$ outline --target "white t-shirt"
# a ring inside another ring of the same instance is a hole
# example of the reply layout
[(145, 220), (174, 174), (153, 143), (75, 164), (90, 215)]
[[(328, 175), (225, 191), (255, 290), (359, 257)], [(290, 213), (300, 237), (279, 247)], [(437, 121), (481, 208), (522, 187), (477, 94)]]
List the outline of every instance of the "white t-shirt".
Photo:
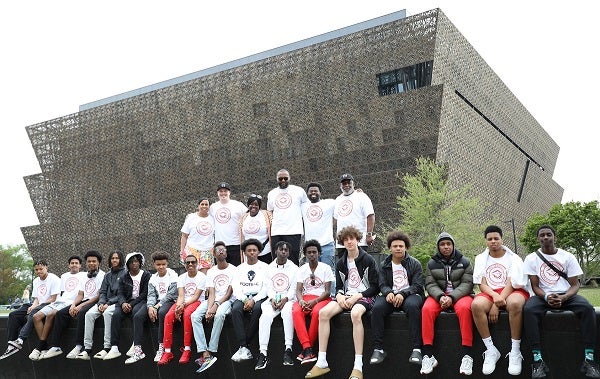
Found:
[[(189, 276), (187, 272), (180, 275), (178, 279), (177, 285), (178, 289), (180, 288), (184, 288), (184, 301), (186, 302), (193, 297), (198, 289), (204, 290), (206, 282), (206, 275), (199, 271), (193, 278)], [(200, 296), (197, 300), (200, 301)]]
[(158, 272), (154, 273), (149, 280), (149, 285), (151, 283), (156, 290), (158, 294), (157, 300), (159, 301), (163, 299), (167, 295), (169, 286), (173, 283), (178, 283), (178, 276), (176, 272), (171, 268), (167, 268), (166, 274), (162, 277), (159, 276)]
[(353, 295), (359, 293), (361, 293), (368, 288), (363, 283), (357, 268), (355, 261), (351, 261), (347, 260), (348, 273), (347, 282), (347, 290), (346, 295)]
[(410, 285), (407, 273), (405, 267), (400, 264), (396, 264), (392, 262), (393, 284), (392, 289), (395, 293), (395, 291), (400, 291), (409, 287)]
[(227, 204), (223, 204), (219, 201), (210, 205), (210, 215), (214, 218), (215, 236), (215, 241), (223, 241), (227, 246), (234, 245), (240, 245), (239, 226), (239, 222), (240, 218), (247, 210), (246, 206), (242, 203), (236, 200), (229, 200)]
[(309, 200), (305, 192), (300, 186), (290, 185), (284, 189), (277, 187), (271, 190), (268, 195), (267, 210), (272, 211), (273, 215), (271, 230), (271, 235), (290, 235), (303, 234), (303, 226), (301, 205)]
[(182, 233), (188, 234), (187, 245), (199, 251), (206, 251), (211, 250), (214, 244), (214, 239), (215, 223), (213, 218), (210, 214), (206, 217), (199, 216), (198, 213), (194, 212), (187, 215), (181, 230)]
[(303, 283), (303, 295), (313, 295), (320, 296), (325, 290), (325, 283), (330, 281), (332, 286), (335, 286), (335, 278), (330, 266), (323, 262), (318, 262), (314, 272), (314, 285), (311, 284), (313, 280), (311, 277), (312, 272), (308, 263), (303, 264), (298, 270), (296, 278), (296, 283)]
[[(536, 275), (539, 279), (539, 286), (545, 293), (562, 293), (567, 291), (570, 287), (568, 281), (559, 275), (538, 257), (535, 252), (530, 254), (525, 258), (524, 265), (524, 273), (527, 275)], [(574, 255), (562, 249), (558, 249), (557, 253), (552, 255), (541, 254), (559, 270), (565, 272), (568, 277), (575, 277), (584, 274)]]
[(484, 272), (484, 276), (486, 280), (487, 285), (490, 286), (493, 290), (500, 289), (506, 287), (507, 280), (509, 276), (510, 270), (512, 264), (512, 260), (506, 252), (502, 257), (496, 258), (493, 257), (488, 254), (486, 262), (486, 266)]
[(83, 279), (80, 275), (81, 273), (72, 274), (71, 272), (67, 272), (61, 275), (61, 289), (62, 293), (58, 297), (56, 301), (58, 303), (64, 303), (68, 305), (73, 303), (77, 295), (82, 284), (81, 282)]
[(143, 270), (140, 270), (138, 274), (134, 276), (129, 273), (127, 274), (131, 277), (133, 285), (132, 295), (132, 299), (137, 299), (135, 298), (139, 297), (140, 291), (140, 285), (143, 272)]
[(284, 266), (278, 265), (276, 261), (272, 261), (268, 266), (267, 271), (267, 294), (268, 298), (274, 299), (278, 293), (282, 298), (287, 296), (288, 300), (295, 300), (296, 285), (295, 279), (298, 267), (295, 263), (288, 259)]
[(219, 269), (217, 265), (214, 266), (207, 271), (206, 278), (206, 287), (207, 289), (211, 287), (214, 288), (215, 294), (215, 299), (217, 300), (223, 297), (226, 293), (234, 278), (236, 272), (236, 268), (233, 264), (229, 264), (225, 269)]
[(315, 239), (323, 246), (328, 244), (334, 241), (333, 232), (333, 215), (335, 208), (335, 200), (331, 199), (323, 199), (316, 203), (306, 202), (302, 204), (302, 214), (304, 222), (305, 240)]
[[(363, 237), (359, 243), (362, 246), (367, 246), (366, 240), (367, 224), (367, 217), (372, 214), (374, 214), (374, 209), (370, 198), (363, 192), (354, 191), (354, 192), (346, 197), (343, 193), (336, 198), (335, 203), (334, 217), (337, 221), (337, 229), (336, 234), (346, 226), (353, 226), (357, 228), (363, 233)], [(337, 244), (336, 246), (340, 248), (344, 245)]]
[(103, 270), (99, 270), (96, 276), (88, 279), (87, 272), (79, 272), (80, 278), (80, 284), (79, 291), (83, 291), (83, 299), (90, 299), (98, 295), (105, 273)]
[(61, 290), (61, 279), (56, 275), (52, 273), (48, 273), (45, 279), (43, 280), (38, 277), (34, 278), (33, 284), (32, 297), (37, 298), (39, 304), (46, 303), (51, 296), (60, 294)]
[(238, 300), (243, 300), (251, 294), (257, 301), (266, 297), (266, 287), (264, 284), (268, 266), (265, 262), (257, 261), (255, 264), (251, 265), (245, 262), (239, 265), (236, 269), (235, 275), (232, 282), (233, 292), (233, 296)]
[(265, 245), (259, 255), (265, 255), (271, 252), (271, 248), (269, 243), (265, 243), (269, 238), (268, 234), (267, 221), (265, 217), (269, 216), (264, 214), (267, 212), (261, 209), (258, 214), (253, 217), (249, 214), (245, 216), (241, 227), (243, 240), (246, 240), (250, 238), (255, 238)]

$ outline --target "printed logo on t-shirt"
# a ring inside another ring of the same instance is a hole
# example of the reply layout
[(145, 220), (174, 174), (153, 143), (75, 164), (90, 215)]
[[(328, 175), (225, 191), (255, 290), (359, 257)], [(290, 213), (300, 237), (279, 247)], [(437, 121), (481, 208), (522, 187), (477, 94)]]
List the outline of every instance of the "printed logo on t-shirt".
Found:
[(313, 279), (310, 278), (310, 276), (304, 279), (303, 284), (305, 290), (309, 290), (317, 289), (323, 286), (323, 282), (322, 279), (315, 275), (314, 278), (314, 286), (313, 283)]
[(79, 281), (77, 277), (73, 277), (73, 276), (68, 278), (65, 284), (65, 291), (67, 292), (71, 292), (75, 290), (79, 285)]
[(161, 296), (162, 295), (167, 293), (167, 286), (165, 282), (159, 282), (158, 287), (158, 292)]
[[(544, 262), (543, 262), (540, 268), (540, 279), (546, 283), (550, 286), (556, 283), (561, 277), (551, 268)], [(550, 261), (557, 269), (564, 272), (564, 268), (559, 262), (555, 261)]]
[(194, 295), (197, 289), (197, 287), (196, 283), (192, 282), (190, 283), (186, 283), (184, 288), (185, 294), (186, 297), (190, 297)]
[(41, 283), (38, 289), (38, 293), (40, 297), (42, 297), (46, 295), (48, 290), (46, 283)]
[(272, 282), (274, 290), (277, 292), (287, 291), (289, 289), (290, 285), (290, 281), (287, 275), (283, 273), (276, 273), (272, 278)]
[(307, 219), (311, 222), (317, 222), (322, 219), (323, 212), (322, 208), (318, 205), (317, 204), (313, 204), (308, 207), (308, 208), (306, 212), (307, 216)]
[(394, 290), (400, 290), (406, 288), (408, 285), (408, 280), (407, 275), (405, 270), (394, 270), (393, 272), (393, 276)]
[(96, 290), (97, 288), (95, 280), (93, 278), (89, 278), (85, 284), (85, 292), (87, 295), (91, 295), (96, 293)]
[(247, 272), (247, 277), (250, 282), (252, 282), (256, 275), (256, 273), (252, 270), (251, 270)]
[(135, 297), (139, 296), (140, 285), (140, 281), (138, 280), (133, 280), (133, 289), (132, 293), (134, 297)]
[(224, 207), (223, 207), (219, 209), (218, 209), (215, 214), (215, 220), (221, 224), (225, 224), (229, 222), (231, 218), (231, 212), (228, 208)]
[(492, 287), (502, 287), (506, 284), (507, 276), (506, 268), (501, 264), (497, 263), (493, 263), (487, 267), (485, 275), (486, 279)]
[(292, 199), (290, 195), (287, 193), (279, 193), (276, 198), (275, 201), (275, 206), (280, 209), (286, 209), (290, 207), (292, 203)]
[(229, 285), (229, 278), (227, 275), (223, 274), (218, 274), (214, 279), (213, 283), (214, 285), (215, 292), (220, 293), (221, 291), (225, 291)]
[(244, 223), (244, 227), (243, 228), (244, 234), (249, 235), (256, 234), (259, 232), (260, 228), (260, 222), (256, 220), (254, 218)]
[(348, 287), (351, 288), (358, 288), (361, 282), (361, 279), (358, 271), (357, 268), (353, 268), (349, 270), (348, 275)]
[(353, 209), (353, 204), (351, 200), (346, 200), (342, 201), (339, 207), (338, 215), (343, 217), (347, 216), (351, 214)]
[(200, 221), (196, 226), (196, 230), (200, 235), (207, 236), (212, 234), (213, 232), (213, 227), (211, 223), (206, 221)]

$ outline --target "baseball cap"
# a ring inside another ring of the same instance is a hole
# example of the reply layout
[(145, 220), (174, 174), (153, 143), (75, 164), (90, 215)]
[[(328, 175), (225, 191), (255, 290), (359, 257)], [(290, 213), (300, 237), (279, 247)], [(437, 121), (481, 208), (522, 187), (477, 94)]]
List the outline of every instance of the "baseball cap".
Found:
[(229, 183), (225, 182), (220, 182), (218, 186), (217, 191), (221, 189), (226, 189), (231, 191), (231, 187), (230, 187)]
[(341, 175), (340, 180), (340, 182), (343, 182), (345, 180), (349, 180), (354, 181), (354, 179), (352, 175), (348, 173), (344, 173), (346, 174)]

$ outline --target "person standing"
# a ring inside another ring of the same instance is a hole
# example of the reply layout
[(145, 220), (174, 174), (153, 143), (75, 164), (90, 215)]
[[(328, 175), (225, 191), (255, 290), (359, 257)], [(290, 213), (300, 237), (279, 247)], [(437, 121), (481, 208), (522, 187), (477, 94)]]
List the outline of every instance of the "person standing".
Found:
[[(321, 185), (316, 182), (312, 182), (307, 185), (307, 195), (309, 202), (302, 203), (302, 214), (304, 223), (305, 237), (306, 241), (313, 239), (318, 241), (321, 247), (319, 257), (319, 261), (328, 264), (331, 268), (333, 274), (335, 271), (335, 247), (333, 231), (333, 216), (335, 208), (335, 199), (321, 199), (323, 190)], [(332, 295), (334, 295), (333, 291), (335, 286), (332, 286)]]
[(430, 374), (439, 363), (433, 354), (435, 321), (442, 311), (453, 309), (458, 318), (462, 342), (462, 351), (463, 355), (459, 371), (462, 375), (471, 375), (473, 362), (472, 354), (473, 332), (473, 323), (471, 309), (473, 290), (473, 267), (468, 259), (461, 254), (459, 250), (455, 248), (455, 241), (449, 233), (443, 232), (437, 237), (437, 251), (429, 261), (426, 270), (425, 285), (428, 295), (422, 309), (422, 323), (423, 355), (420, 374)]
[[(361, 233), (362, 237), (359, 242), (359, 246), (364, 249), (373, 243), (375, 236), (374, 230), (375, 220), (374, 208), (370, 199), (364, 192), (355, 190), (355, 184), (353, 176), (347, 173), (340, 176), (340, 188), (342, 192), (335, 200), (335, 208), (333, 216), (336, 220), (338, 232), (348, 226), (355, 226)], [(336, 246), (338, 249), (338, 255), (341, 255), (341, 251), (344, 246), (338, 242)]]
[(248, 212), (243, 215), (240, 220), (239, 232), (241, 241), (253, 238), (257, 239), (263, 243), (263, 249), (259, 254), (258, 259), (268, 264), (273, 260), (271, 250), (270, 236), (271, 232), (271, 216), (270, 212), (261, 209), (262, 203), (262, 196), (254, 194), (251, 194), (247, 200)]
[(242, 203), (236, 200), (231, 200), (231, 186), (226, 182), (222, 182), (218, 184), (217, 193), (219, 201), (210, 205), (210, 215), (214, 218), (215, 224), (215, 241), (223, 241), (226, 245), (228, 262), (236, 266), (240, 264), (241, 260), (241, 256), (239, 230), (239, 222), (241, 217), (247, 210), (246, 206)]
[(214, 262), (212, 251), (214, 240), (215, 225), (214, 218), (209, 214), (210, 204), (208, 198), (204, 197), (198, 201), (198, 211), (187, 215), (181, 230), (180, 251), (180, 258), (183, 263), (188, 255), (194, 255), (199, 263), (199, 271), (205, 274), (207, 270), (213, 266)]
[(502, 244), (502, 231), (498, 226), (492, 225), (485, 228), (484, 235), (487, 247), (483, 253), (476, 255), (474, 269), (474, 283), (479, 285), (480, 292), (475, 297), (471, 305), (474, 322), (486, 348), (482, 370), (483, 375), (490, 375), (495, 369), (497, 361), (501, 358), (501, 354), (492, 341), (489, 324), (498, 322), (498, 314), (501, 309), (508, 312), (511, 337), (511, 350), (508, 356), (509, 360), (508, 373), (512, 375), (520, 375), (522, 367), (522, 358), (520, 347), (523, 322), (523, 307), (530, 294), (524, 288), (527, 283), (527, 278), (523, 272), (523, 262), (519, 256)]
[(573, 312), (580, 321), (584, 347), (584, 357), (581, 367), (581, 371), (587, 378), (600, 378), (600, 371), (594, 357), (596, 342), (596, 314), (593, 306), (583, 297), (578, 295), (579, 285), (578, 278), (583, 272), (576, 258), (570, 253), (555, 246), (555, 229), (549, 225), (541, 225), (537, 231), (537, 239), (541, 248), (525, 257), (524, 272), (529, 277), (534, 295), (527, 300), (524, 307), (524, 330), (531, 347), (533, 356), (532, 373), (532, 378), (545, 378), (550, 371), (542, 356), (540, 334), (542, 320), (547, 311), (558, 310), (568, 310)]
[(277, 180), (278, 186), (270, 191), (268, 195), (267, 210), (272, 213), (271, 238), (271, 243), (273, 247), (280, 241), (288, 242), (291, 248), (289, 259), (297, 265), (299, 264), (299, 255), (301, 239), (304, 232), (302, 213), (302, 204), (308, 201), (307, 195), (302, 188), (295, 185), (291, 185), (291, 175), (286, 169), (282, 169), (277, 172)]

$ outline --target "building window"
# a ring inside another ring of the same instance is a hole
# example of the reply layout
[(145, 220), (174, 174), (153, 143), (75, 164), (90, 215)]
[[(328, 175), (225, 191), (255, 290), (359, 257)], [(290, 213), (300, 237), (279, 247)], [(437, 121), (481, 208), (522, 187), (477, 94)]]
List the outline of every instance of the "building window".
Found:
[(432, 70), (433, 66), (433, 61), (429, 61), (420, 63), (380, 74), (377, 75), (379, 95), (382, 96), (404, 92), (431, 85)]

